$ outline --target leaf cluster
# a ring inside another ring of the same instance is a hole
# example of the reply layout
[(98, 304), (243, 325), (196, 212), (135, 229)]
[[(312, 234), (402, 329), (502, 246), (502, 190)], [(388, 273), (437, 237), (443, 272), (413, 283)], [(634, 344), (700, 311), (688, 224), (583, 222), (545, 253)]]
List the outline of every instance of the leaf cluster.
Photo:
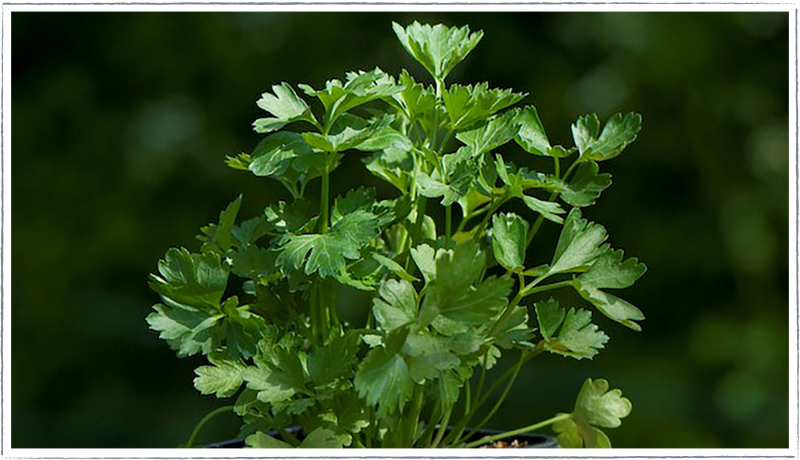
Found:
[[(593, 321), (591, 307), (613, 321), (638, 331), (644, 316), (638, 308), (609, 291), (629, 288), (646, 272), (643, 264), (610, 247), (607, 229), (582, 215), (611, 184), (611, 174), (599, 172), (601, 163), (619, 155), (638, 136), (641, 116), (616, 114), (602, 126), (596, 114), (580, 117), (572, 127), (574, 146), (552, 145), (534, 105), (518, 105), (529, 95), (487, 85), (446, 85), (446, 76), (480, 41), (483, 31), (415, 23), (406, 27), (392, 24), (402, 46), (430, 73), (430, 83), (417, 81), (407, 70), (394, 77), (378, 69), (348, 73), (316, 90), (309, 85), (276, 84), (256, 102), (267, 114), (252, 124), (262, 137), (253, 150), (226, 158), (227, 166), (281, 183), (293, 199), (267, 204), (257, 216), (240, 219), (241, 195), (220, 213), (218, 221), (201, 228), (199, 252), (170, 248), (149, 281), (161, 299), (146, 321), (182, 357), (202, 354), (207, 363), (196, 368), (194, 385), (201, 393), (231, 400), (234, 412), (243, 419), (240, 435), (250, 447), (464, 447), (467, 424), (479, 429), (493, 416), (524, 364), (543, 352), (580, 360), (594, 358), (610, 340)], [(630, 411), (630, 403), (603, 380), (588, 380), (581, 391), (574, 412), (551, 419), (563, 446), (610, 447), (609, 439), (597, 427), (614, 428)], [(395, 187), (394, 196), (378, 197), (375, 190), (359, 186), (336, 198), (329, 195), (330, 185), (344, 156), (358, 156), (371, 173)], [(343, 288), (359, 289), (372, 295), (372, 309), (360, 325), (339, 320), (339, 310), (347, 306), (336, 295)], [(564, 288), (576, 291), (588, 307), (564, 305), (545, 292)], [(516, 366), (487, 385), (486, 375), (503, 355), (518, 359)], [(557, 241), (532, 244), (542, 224), (561, 227)], [(505, 204), (521, 200), (524, 213), (502, 211)], [(300, 425), (306, 437), (298, 439), (284, 428)], [(444, 208), (445, 221), (435, 219), (437, 208)], [(519, 165), (547, 164), (545, 169)]]

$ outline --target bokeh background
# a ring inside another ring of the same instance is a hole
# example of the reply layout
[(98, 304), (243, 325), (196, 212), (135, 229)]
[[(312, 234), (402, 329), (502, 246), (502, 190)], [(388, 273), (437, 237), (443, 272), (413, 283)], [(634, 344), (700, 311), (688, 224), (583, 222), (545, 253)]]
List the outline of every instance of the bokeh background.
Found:
[[(249, 125), (261, 115), (254, 101), (273, 84), (306, 82), (317, 88), (351, 70), (379, 67), (395, 75), (405, 66), (420, 80), (427, 76), (396, 42), (390, 23), (439, 22), (485, 30), (484, 40), (447, 80), (462, 83), (488, 81), (494, 86), (529, 92), (554, 142), (571, 144), (569, 125), (578, 115), (596, 111), (603, 119), (615, 112), (634, 110), (644, 115), (643, 133), (621, 157), (602, 164), (616, 182), (585, 215), (607, 226), (614, 244), (648, 264), (648, 274), (623, 294), (648, 315), (639, 334), (598, 318), (613, 340), (592, 363), (545, 357), (533, 361), (494, 424), (499, 428), (519, 427), (569, 409), (584, 377), (606, 377), (634, 402), (634, 411), (623, 426), (609, 433), (618, 447), (788, 447), (788, 215), (788, 112), (789, 18), (787, 13), (57, 13), (12, 13), (12, 286), (12, 447), (170, 447), (185, 441), (198, 419), (221, 403), (194, 391), (191, 381), (199, 359), (178, 360), (143, 320), (158, 297), (146, 287), (147, 275), (170, 246), (199, 247), (193, 235), (241, 192), (245, 196), (241, 215), (248, 218), (285, 193), (279, 184), (224, 167), (223, 156), (253, 149), (259, 138)], [(358, 181), (378, 185), (353, 154), (336, 174), (334, 193)], [(201, 434), (200, 442), (231, 438), (237, 431), (237, 418), (221, 416)], [(353, 316), (364, 313), (365, 298), (345, 295)], [(556, 237), (552, 228), (541, 239)]]

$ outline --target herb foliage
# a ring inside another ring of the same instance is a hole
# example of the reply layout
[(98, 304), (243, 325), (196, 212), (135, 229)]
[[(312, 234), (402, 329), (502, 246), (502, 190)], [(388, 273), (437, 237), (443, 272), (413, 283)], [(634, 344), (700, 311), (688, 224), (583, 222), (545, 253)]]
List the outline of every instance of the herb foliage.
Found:
[[(611, 174), (600, 172), (600, 163), (618, 156), (637, 136), (642, 121), (638, 114), (614, 115), (603, 125), (595, 114), (581, 117), (572, 125), (574, 147), (551, 145), (536, 107), (517, 105), (528, 95), (481, 85), (446, 85), (446, 76), (481, 41), (482, 31), (415, 23), (405, 27), (392, 24), (400, 43), (432, 76), (433, 84), (418, 82), (405, 70), (397, 78), (377, 69), (347, 73), (343, 80), (329, 80), (322, 89), (281, 83), (256, 102), (269, 115), (254, 122), (255, 131), (265, 135), (252, 152), (226, 158), (228, 166), (280, 182), (293, 198), (268, 205), (260, 216), (239, 220), (240, 196), (221, 213), (217, 222), (201, 228), (201, 252), (170, 248), (149, 283), (162, 299), (146, 321), (181, 357), (203, 355), (208, 363), (197, 368), (194, 386), (202, 393), (233, 401), (230, 409), (243, 419), (240, 434), (250, 447), (471, 447), (552, 424), (562, 447), (611, 447), (603, 428), (615, 428), (631, 410), (631, 403), (603, 379), (585, 381), (573, 411), (518, 430), (477, 440), (469, 439), (467, 427), (484, 428), (503, 402), (523, 365), (545, 351), (578, 360), (596, 357), (610, 339), (592, 320), (591, 309), (562, 305), (545, 292), (572, 288), (601, 314), (638, 332), (642, 311), (609, 291), (630, 287), (645, 271), (645, 266), (610, 246), (606, 228), (584, 218), (582, 209), (594, 204), (611, 184)], [(345, 155), (361, 157), (367, 170), (396, 188), (395, 196), (379, 199), (372, 188), (354, 188), (343, 196), (329, 197), (330, 181)], [(339, 319), (336, 292), (342, 285), (372, 293), (374, 306), (362, 325), (346, 324)], [(552, 160), (552, 171), (535, 171), (507, 160), (528, 155)], [(544, 222), (562, 227), (554, 249), (534, 240)], [(515, 366), (488, 385), (486, 375), (501, 356), (517, 357)], [(503, 205), (520, 200), (526, 213), (501, 212)], [(299, 424), (306, 435), (301, 441), (284, 429)], [(225, 296), (229, 284), (242, 285), (243, 296)], [(429, 216), (441, 205), (446, 213), (443, 225)], [(456, 227), (453, 207), (461, 214)], [(561, 161), (572, 161), (563, 171)]]

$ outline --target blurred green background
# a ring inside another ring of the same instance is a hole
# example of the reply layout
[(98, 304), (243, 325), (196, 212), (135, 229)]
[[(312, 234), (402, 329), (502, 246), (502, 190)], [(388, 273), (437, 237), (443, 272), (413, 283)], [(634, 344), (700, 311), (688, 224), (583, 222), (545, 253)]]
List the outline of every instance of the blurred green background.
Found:
[[(789, 15), (785, 13), (61, 13), (12, 13), (12, 402), (12, 447), (170, 447), (185, 441), (198, 419), (221, 403), (192, 388), (193, 370), (202, 359), (177, 359), (143, 320), (158, 297), (146, 287), (147, 275), (170, 246), (199, 247), (194, 234), (240, 193), (245, 193), (242, 215), (248, 218), (285, 193), (279, 184), (223, 167), (224, 156), (252, 149), (259, 139), (249, 125), (262, 114), (253, 102), (273, 84), (306, 82), (317, 88), (348, 71), (378, 67), (395, 75), (405, 66), (420, 80), (428, 77), (395, 40), (390, 22), (442, 22), (486, 31), (480, 46), (450, 76), (448, 82), (490, 82), (492, 86), (530, 92), (526, 102), (536, 105), (553, 141), (571, 144), (569, 125), (577, 116), (594, 111), (604, 118), (616, 112), (634, 110), (644, 115), (643, 133), (622, 156), (601, 166), (614, 175), (614, 184), (585, 215), (609, 228), (612, 244), (645, 261), (650, 271), (623, 295), (645, 311), (644, 331), (636, 334), (602, 318), (597, 322), (613, 339), (592, 363), (545, 357), (532, 362), (494, 425), (501, 428), (519, 427), (570, 409), (584, 377), (605, 377), (634, 402), (634, 411), (623, 426), (608, 433), (617, 447), (788, 447), (788, 217), (788, 113)], [(352, 154), (334, 178), (334, 193), (357, 182), (378, 183)], [(222, 416), (200, 435), (201, 443), (230, 438), (237, 432), (237, 419)], [(353, 308), (364, 309), (364, 297), (352, 296)], [(541, 239), (556, 237), (552, 227)]]

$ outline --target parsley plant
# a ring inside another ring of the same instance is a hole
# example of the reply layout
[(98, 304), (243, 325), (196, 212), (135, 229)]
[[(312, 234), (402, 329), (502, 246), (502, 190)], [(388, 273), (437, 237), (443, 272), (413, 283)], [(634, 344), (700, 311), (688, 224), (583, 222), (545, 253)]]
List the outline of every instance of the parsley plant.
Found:
[[(268, 115), (255, 121), (253, 128), (264, 136), (252, 152), (226, 158), (228, 166), (282, 183), (293, 199), (269, 204), (260, 215), (238, 221), (241, 196), (220, 213), (218, 222), (202, 228), (200, 252), (170, 248), (149, 283), (162, 299), (146, 320), (181, 357), (203, 355), (208, 363), (197, 368), (194, 383), (199, 392), (234, 401), (213, 413), (232, 411), (242, 418), (241, 434), (249, 447), (471, 447), (552, 425), (562, 447), (610, 447), (609, 439), (600, 428), (615, 428), (631, 409), (631, 403), (603, 379), (585, 381), (573, 411), (523, 428), (479, 439), (470, 438), (468, 430), (485, 427), (505, 399), (523, 365), (544, 352), (576, 359), (592, 359), (610, 339), (593, 323), (590, 309), (562, 305), (546, 291), (571, 288), (603, 315), (638, 332), (642, 311), (611, 292), (631, 286), (645, 271), (645, 266), (609, 246), (606, 228), (584, 218), (581, 209), (592, 205), (611, 184), (611, 174), (600, 172), (600, 163), (618, 156), (636, 137), (642, 120), (638, 114), (616, 114), (603, 124), (595, 114), (581, 117), (571, 126), (575, 147), (551, 145), (535, 106), (517, 106), (527, 94), (480, 85), (445, 84), (448, 74), (481, 41), (482, 31), (414, 23), (406, 27), (392, 24), (401, 45), (432, 75), (432, 84), (419, 83), (405, 70), (396, 78), (378, 69), (348, 73), (318, 89), (305, 85), (276, 84), (256, 102)], [(330, 182), (345, 155), (361, 157), (367, 170), (397, 189), (392, 197), (378, 197), (372, 188), (358, 187), (339, 197), (330, 197)], [(337, 292), (342, 285), (372, 293), (372, 310), (362, 325), (339, 320)], [(519, 167), (510, 159), (527, 155), (553, 162), (546, 172)], [(503, 355), (517, 357), (515, 366), (489, 383), (486, 375)], [(534, 240), (542, 224), (561, 226), (555, 247)], [(501, 212), (504, 204), (518, 202), (524, 213)], [(428, 215), (438, 207), (444, 208), (444, 224)], [(297, 424), (305, 434), (301, 440), (285, 429)], [(225, 295), (232, 284), (240, 295)]]

